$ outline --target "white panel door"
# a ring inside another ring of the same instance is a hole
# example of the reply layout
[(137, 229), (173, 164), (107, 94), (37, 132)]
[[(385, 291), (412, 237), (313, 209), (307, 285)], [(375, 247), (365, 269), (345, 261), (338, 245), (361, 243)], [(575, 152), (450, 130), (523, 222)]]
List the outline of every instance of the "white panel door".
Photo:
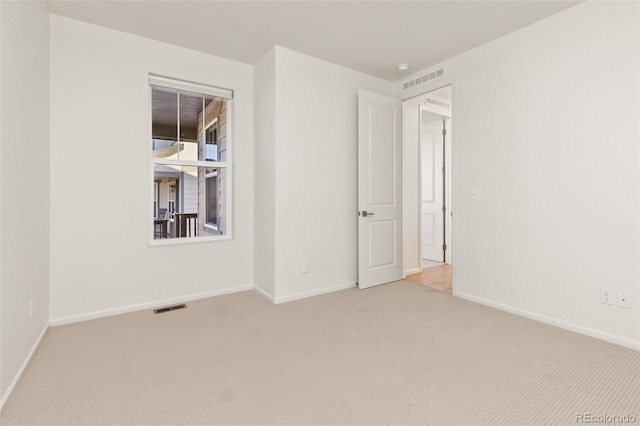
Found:
[(421, 159), (421, 248), (422, 258), (440, 262), (444, 262), (444, 253), (443, 246), (444, 242), (443, 207), (444, 196), (443, 185), (443, 122), (441, 117), (434, 117), (430, 113), (421, 111), (420, 151)]
[(358, 111), (359, 127), (358, 136), (358, 187), (359, 209), (359, 263), (358, 284), (361, 289), (402, 279), (402, 172), (401, 168), (402, 148), (401, 101), (364, 90), (359, 90)]

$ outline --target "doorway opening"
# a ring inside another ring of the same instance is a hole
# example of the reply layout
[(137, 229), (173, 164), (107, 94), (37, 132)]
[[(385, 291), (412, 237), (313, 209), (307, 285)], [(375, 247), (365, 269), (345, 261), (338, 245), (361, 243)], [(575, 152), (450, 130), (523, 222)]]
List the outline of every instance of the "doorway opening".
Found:
[(452, 253), (451, 164), (451, 153), (452, 89), (450, 85), (404, 101), (405, 123), (405, 149), (416, 154), (411, 161), (412, 165), (405, 176), (405, 186), (415, 189), (406, 193), (406, 204), (407, 218), (405, 234), (411, 247), (407, 247), (407, 253), (413, 253), (415, 257), (408, 260), (406, 280), (418, 284), (427, 286), (443, 292), (452, 293)]

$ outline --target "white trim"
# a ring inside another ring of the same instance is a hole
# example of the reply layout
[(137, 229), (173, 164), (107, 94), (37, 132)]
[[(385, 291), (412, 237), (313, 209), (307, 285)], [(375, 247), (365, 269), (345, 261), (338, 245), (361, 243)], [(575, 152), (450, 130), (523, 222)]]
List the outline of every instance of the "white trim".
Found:
[(151, 73), (149, 73), (149, 85), (166, 87), (199, 94), (205, 94), (217, 97), (221, 97), (227, 99), (232, 99), (233, 95), (233, 91), (232, 90), (209, 85), (159, 75)]
[[(209, 129), (212, 125), (217, 123), (218, 121), (218, 117), (215, 117), (209, 124), (205, 126), (205, 131)], [(205, 117), (204, 117), (205, 119), (207, 118)]]
[(0, 414), (3, 409), (5, 404), (13, 390), (16, 385), (29, 364), (34, 354), (39, 346), (42, 339), (46, 333), (50, 326), (50, 323), (46, 323), (39, 335), (35, 341), (32, 347), (14, 378), (0, 401)]
[(218, 227), (217, 225), (213, 225), (205, 221), (204, 228), (214, 231), (218, 231)]
[[(418, 165), (418, 254), (418, 264), (420, 269), (422, 268), (423, 250), (423, 192), (423, 187), (422, 183), (423, 179), (422, 140), (423, 125), (422, 116), (424, 105), (420, 104), (418, 107), (418, 139), (417, 143), (418, 149), (417, 161)], [(434, 192), (433, 197), (435, 200), (435, 172), (434, 174), (433, 182)], [(435, 156), (435, 140), (434, 142), (434, 158)], [(434, 234), (435, 232), (435, 225), (434, 227)]]
[(56, 326), (111, 316), (148, 309), (155, 308), (176, 303), (192, 301), (206, 298), (245, 291), (253, 289), (251, 284), (242, 286), (182, 296), (168, 299), (163, 299), (150, 302), (127, 306), (119, 308), (110, 309), (84, 314), (53, 319), (49, 322), (51, 326)]
[(356, 287), (356, 282), (348, 283), (326, 288), (299, 293), (288, 296), (282, 297), (278, 297), (274, 298), (274, 304), (278, 304), (306, 298), (333, 292), (352, 288)]
[(408, 275), (417, 274), (415, 273), (420, 273), (422, 272), (422, 268), (414, 268), (405, 271), (405, 278)]
[(507, 305), (471, 295), (463, 292), (457, 291), (454, 295), (460, 298), (486, 306), (514, 314), (530, 319), (588, 336), (611, 343), (640, 351), (640, 341), (636, 341), (578, 325), (573, 323), (555, 319), (550, 317)]
[(275, 297), (271, 295), (264, 290), (254, 285), (253, 288), (254, 292), (255, 291), (262, 296), (272, 303), (276, 304), (275, 299)]
[(217, 162), (193, 160), (178, 160), (174, 159), (152, 158), (152, 163), (155, 164), (178, 167), (179, 166), (199, 167), (212, 168), (225, 168), (229, 167), (229, 162)]
[(148, 247), (165, 246), (185, 244), (201, 243), (219, 241), (233, 240), (233, 237), (230, 235), (214, 235), (210, 236), (183, 237), (179, 238), (171, 238), (153, 239), (148, 242)]
[[(442, 116), (446, 119), (452, 118), (451, 117), (451, 110), (447, 109), (430, 104), (427, 102), (428, 94), (429, 93), (433, 92), (433, 91), (425, 93), (425, 97), (424, 102), (421, 106), (428, 112), (438, 115)], [(448, 86), (443, 86), (446, 87)], [(435, 89), (438, 90), (440, 89)]]
[[(401, 226), (402, 240), (402, 244), (401, 248), (402, 252), (402, 268), (403, 272), (402, 279), (406, 279), (407, 273), (406, 269), (407, 257), (405, 254), (406, 242), (405, 238), (406, 232), (406, 222), (405, 218), (406, 210), (406, 180), (405, 161), (404, 154), (407, 141), (405, 129), (405, 101), (402, 99), (401, 105), (402, 107), (401, 116), (402, 136), (401, 134), (402, 144), (401, 154), (402, 158), (402, 177), (401, 181), (402, 189), (401, 199), (402, 209), (402, 222)], [(360, 209), (358, 204), (358, 220), (360, 215)], [(357, 248), (358, 258), (358, 264), (360, 254)], [(358, 120), (358, 126), (359, 124), (359, 118)], [(357, 238), (359, 239), (359, 234)]]

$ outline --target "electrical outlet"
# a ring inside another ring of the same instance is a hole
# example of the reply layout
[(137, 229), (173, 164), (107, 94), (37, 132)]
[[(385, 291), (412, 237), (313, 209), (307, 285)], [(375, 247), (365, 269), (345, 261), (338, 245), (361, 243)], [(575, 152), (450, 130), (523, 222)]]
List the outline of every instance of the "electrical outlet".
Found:
[(601, 303), (611, 305), (615, 305), (614, 294), (613, 290), (605, 288), (601, 288)]
[(472, 189), (471, 194), (471, 199), (474, 200), (479, 200), (479, 189)]
[(33, 318), (34, 305), (34, 301), (32, 297), (29, 302), (29, 318)]
[(629, 293), (621, 291), (617, 291), (617, 303), (619, 307), (630, 308), (631, 308), (631, 302), (630, 300)]

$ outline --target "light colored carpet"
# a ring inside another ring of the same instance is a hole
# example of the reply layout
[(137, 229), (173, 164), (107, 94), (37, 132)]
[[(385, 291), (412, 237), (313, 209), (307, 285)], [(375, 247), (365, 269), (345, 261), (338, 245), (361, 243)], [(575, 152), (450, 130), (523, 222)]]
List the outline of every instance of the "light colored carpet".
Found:
[(287, 424), (575, 424), (576, 413), (635, 415), (640, 419), (640, 352), (621, 347), (464, 301), (419, 285), (399, 282), (366, 290), (348, 290), (274, 306), (252, 291), (187, 303), (188, 309), (155, 315), (150, 310), (51, 328), (8, 402), (0, 420), (3, 425), (148, 425)]

